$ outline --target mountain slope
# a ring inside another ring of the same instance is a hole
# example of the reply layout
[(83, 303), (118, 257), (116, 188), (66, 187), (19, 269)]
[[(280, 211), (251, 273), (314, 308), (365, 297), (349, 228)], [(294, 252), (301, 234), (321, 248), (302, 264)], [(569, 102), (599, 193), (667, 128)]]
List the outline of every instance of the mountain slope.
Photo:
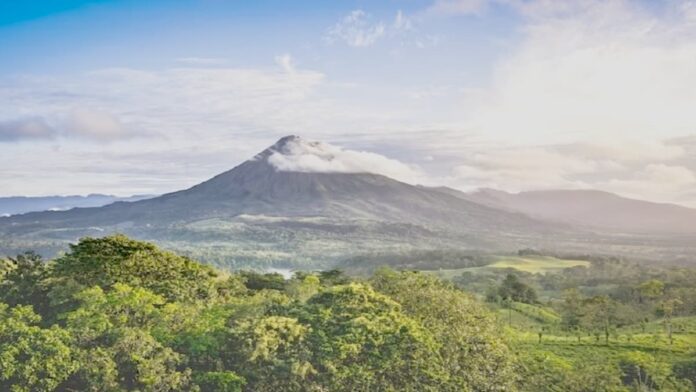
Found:
[(454, 190), (444, 191), (449, 194), (494, 208), (523, 213), (538, 219), (609, 230), (618, 230), (629, 233), (653, 233), (672, 234), (696, 233), (696, 210), (672, 204), (656, 203), (626, 198), (607, 192), (592, 190), (559, 190), (523, 192), (514, 194), (496, 190), (483, 189), (476, 192), (464, 194)]

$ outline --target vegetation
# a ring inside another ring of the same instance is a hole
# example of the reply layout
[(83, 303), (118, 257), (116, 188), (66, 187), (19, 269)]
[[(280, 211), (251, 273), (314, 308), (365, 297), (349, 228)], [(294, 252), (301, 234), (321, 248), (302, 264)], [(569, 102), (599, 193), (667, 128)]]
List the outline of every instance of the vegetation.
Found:
[(55, 260), (45, 261), (31, 252), (0, 262), (0, 391), (510, 391), (692, 391), (696, 373), (696, 269), (642, 268), (617, 260), (589, 259), (587, 265), (536, 273), (497, 267), (464, 271), (449, 282), (430, 274), (381, 268), (364, 278), (349, 277), (340, 271), (298, 272), (288, 281), (280, 275), (246, 271), (222, 272), (149, 244), (118, 235), (96, 239), (84, 238)]
[(59, 258), (45, 262), (31, 252), (4, 262), (0, 314), (0, 390), (17, 391), (281, 391), (372, 391), (509, 390), (515, 383), (515, 366), (492, 313), (471, 296), (436, 279), (420, 274), (382, 271), (370, 280), (355, 281), (335, 270), (316, 273), (297, 273), (290, 281), (277, 274), (261, 274), (252, 272), (222, 273), (151, 245), (118, 235), (96, 239), (86, 237)]
[[(693, 391), (696, 350), (696, 269), (670, 266), (641, 265), (610, 258), (588, 258), (589, 264), (585, 267), (579, 266), (541, 273), (531, 273), (518, 269), (483, 268), (464, 271), (450, 278), (458, 287), (473, 291), (498, 314), (498, 323), (506, 328), (506, 343), (516, 354), (525, 382), (520, 389), (533, 391)], [(535, 301), (521, 294), (532, 290), (536, 295)], [(523, 255), (527, 257), (547, 257), (542, 255)]]

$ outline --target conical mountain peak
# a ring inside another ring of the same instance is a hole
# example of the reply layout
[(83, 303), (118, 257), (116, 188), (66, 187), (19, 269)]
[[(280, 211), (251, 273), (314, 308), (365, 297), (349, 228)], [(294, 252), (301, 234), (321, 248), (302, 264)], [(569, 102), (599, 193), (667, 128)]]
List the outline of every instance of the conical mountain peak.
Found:
[(296, 135), (289, 135), (280, 139), (272, 146), (269, 149), (275, 152), (285, 155), (292, 155), (307, 154), (324, 156), (332, 150), (338, 149), (338, 147), (322, 142), (309, 140)]
[(281, 151), (287, 147), (288, 145), (296, 143), (301, 143), (303, 139), (299, 136), (295, 135), (289, 135), (279, 139), (276, 143), (271, 146), (270, 149), (273, 149), (277, 151)]

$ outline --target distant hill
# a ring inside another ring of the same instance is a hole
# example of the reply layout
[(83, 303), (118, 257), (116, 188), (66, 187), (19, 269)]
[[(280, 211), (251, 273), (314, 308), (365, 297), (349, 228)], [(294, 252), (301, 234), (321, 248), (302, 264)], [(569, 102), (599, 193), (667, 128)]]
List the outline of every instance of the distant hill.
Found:
[(90, 194), (85, 196), (78, 195), (62, 196), (51, 196), (29, 197), (22, 196), (0, 197), (0, 216), (6, 216), (39, 211), (55, 211), (66, 210), (78, 207), (100, 207), (118, 201), (136, 201), (154, 197), (154, 195), (138, 195), (126, 197), (120, 197), (111, 195), (99, 194)]
[(678, 205), (651, 202), (627, 198), (603, 191), (591, 190), (556, 190), (513, 193), (490, 189), (484, 189), (466, 194), (450, 189), (443, 191), (448, 194), (494, 208), (522, 213), (538, 219), (594, 228), (631, 233), (696, 234), (696, 210)]

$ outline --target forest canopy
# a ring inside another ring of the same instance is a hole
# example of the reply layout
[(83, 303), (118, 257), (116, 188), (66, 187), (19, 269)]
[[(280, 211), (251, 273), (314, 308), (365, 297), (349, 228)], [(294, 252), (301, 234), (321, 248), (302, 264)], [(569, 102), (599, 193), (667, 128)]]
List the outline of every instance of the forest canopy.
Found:
[[(471, 296), (435, 278), (420, 274), (382, 270), (371, 280), (354, 281), (338, 271), (296, 274), (290, 281), (276, 275), (251, 272), (224, 273), (148, 244), (119, 235), (101, 238), (84, 238), (60, 258), (46, 262), (32, 252), (9, 259), (3, 272), (0, 295), (0, 390), (18, 391), (183, 391), (249, 391), (508, 390), (515, 385), (514, 365), (493, 316)], [(446, 318), (441, 317), (443, 311), (452, 311)]]
[[(545, 344), (542, 336), (556, 330), (600, 350), (610, 347), (629, 302), (637, 309), (656, 309), (661, 320), (673, 320), (684, 304), (667, 300), (666, 294), (683, 289), (659, 279), (643, 279), (623, 302), (617, 294), (588, 296), (579, 291), (565, 290), (563, 300), (545, 304), (543, 293), (595, 279), (593, 268), (566, 274), (532, 276), (504, 271), (493, 277), (484, 293), (470, 294), (461, 288), (481, 289), (465, 282), (478, 280), (465, 273), (452, 283), (426, 273), (379, 268), (369, 276), (352, 277), (338, 270), (296, 272), (292, 278), (250, 271), (221, 272), (196, 261), (120, 235), (82, 239), (65, 254), (47, 262), (31, 251), (0, 262), (0, 390), (17, 392), (50, 391), (563, 391), (603, 391), (692, 390), (695, 362), (683, 361), (667, 367), (644, 352), (628, 352), (604, 361), (568, 354)], [(519, 323), (523, 314), (539, 322), (531, 327)], [(528, 335), (538, 327), (539, 343), (531, 345)], [(599, 262), (599, 276), (611, 276), (607, 266)], [(597, 340), (581, 339), (581, 334), (598, 335)]]

